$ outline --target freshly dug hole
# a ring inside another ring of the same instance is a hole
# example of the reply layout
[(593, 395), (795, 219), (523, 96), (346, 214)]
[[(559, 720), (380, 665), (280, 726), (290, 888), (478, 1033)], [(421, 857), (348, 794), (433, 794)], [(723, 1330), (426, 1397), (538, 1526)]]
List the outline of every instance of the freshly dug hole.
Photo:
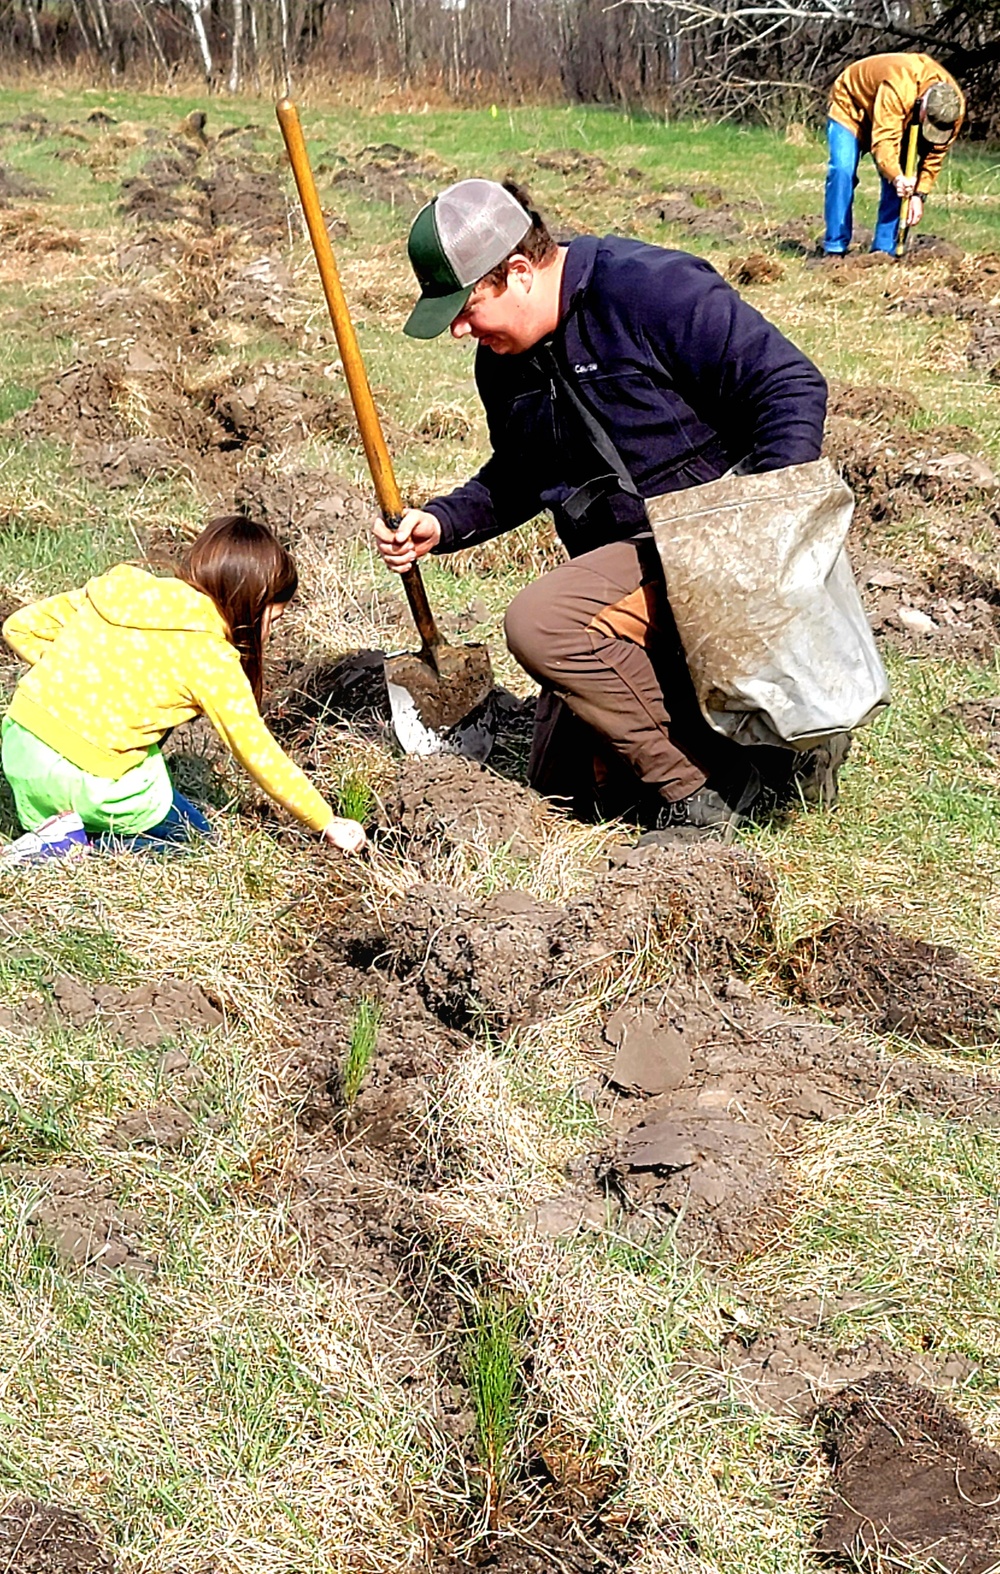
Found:
[(1000, 985), (981, 977), (967, 959), (952, 949), (908, 937), (881, 920), (840, 913), (818, 933), (795, 944), (783, 967), (789, 994), (807, 1004), (819, 1007), (837, 1019), (861, 1024), (878, 1032), (910, 1036), (934, 1047), (986, 1048), (1000, 1040)]
[(833, 1468), (833, 1493), (818, 1540), (819, 1551), (853, 1558), (881, 1555), (881, 1559), (925, 1559), (948, 1574), (984, 1574), (995, 1568), (1000, 1550), (1000, 1457), (973, 1439), (964, 1421), (929, 1392), (888, 1374), (879, 1374), (845, 1390), (821, 1409), (818, 1417), (827, 1430), (825, 1450)]

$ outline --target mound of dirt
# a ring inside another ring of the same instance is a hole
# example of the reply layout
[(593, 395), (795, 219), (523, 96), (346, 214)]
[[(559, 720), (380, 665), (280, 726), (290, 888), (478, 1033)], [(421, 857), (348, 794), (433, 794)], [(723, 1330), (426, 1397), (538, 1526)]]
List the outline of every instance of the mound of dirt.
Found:
[(989, 753), (1000, 756), (1000, 695), (987, 699), (958, 702), (949, 708), (947, 713), (960, 719), (970, 731), (980, 736), (984, 747)]
[(595, 980), (641, 944), (657, 941), (675, 949), (678, 966), (686, 959), (705, 973), (740, 965), (757, 952), (769, 930), (773, 888), (763, 868), (747, 854), (719, 847), (698, 846), (681, 849), (654, 847), (633, 850), (621, 866), (597, 878), (592, 888), (562, 907), (537, 900), (521, 890), (498, 891), (479, 904), (445, 887), (423, 886), (410, 891), (386, 923), (381, 943), (385, 960), (400, 976), (411, 977), (428, 1005), (446, 1024), (459, 1027), (482, 1021), (501, 1033), (566, 1004), (566, 990)]
[(331, 183), (341, 190), (351, 191), (400, 211), (405, 216), (413, 213), (438, 189), (457, 179), (457, 171), (432, 154), (420, 154), (390, 142), (366, 146), (348, 162), (339, 153), (318, 168), (326, 172), (333, 168)]
[(35, 255), (59, 252), (79, 253), (83, 246), (82, 237), (77, 233), (54, 228), (45, 222), (42, 215), (33, 209), (15, 209), (0, 215), (0, 245), (8, 252), (29, 252)]
[(785, 961), (785, 977), (793, 997), (819, 1007), (838, 1020), (857, 1023), (878, 1032), (907, 1035), (932, 1046), (972, 1048), (989, 1046), (1000, 1041), (1000, 985), (980, 977), (967, 959), (950, 948), (907, 937), (880, 920), (841, 913), (815, 935), (798, 942)]
[(825, 1449), (833, 1470), (833, 1490), (818, 1540), (818, 1551), (857, 1559), (867, 1554), (906, 1560), (925, 1558), (948, 1574), (984, 1574), (995, 1568), (1000, 1537), (1000, 1458), (973, 1438), (964, 1422), (929, 1391), (886, 1373), (847, 1388), (821, 1409), (819, 1418), (827, 1430)]
[(1000, 641), (1000, 589), (988, 565), (947, 559), (931, 578), (922, 578), (884, 561), (858, 565), (858, 577), (872, 628), (891, 645), (911, 653), (951, 656), (956, 659), (989, 660)]
[(832, 384), (824, 450), (838, 467), (856, 496), (855, 533), (864, 542), (866, 528), (874, 522), (900, 519), (927, 501), (940, 505), (958, 505), (996, 490), (997, 478), (977, 453), (977, 440), (970, 430), (949, 425), (917, 432), (907, 424), (917, 408), (910, 395), (894, 389)]
[(137, 1243), (141, 1230), (141, 1220), (138, 1214), (119, 1209), (114, 1199), (114, 1189), (110, 1181), (93, 1179), (85, 1170), (73, 1168), (47, 1169), (5, 1165), (2, 1171), (7, 1178), (19, 1182), (34, 1195), (40, 1188), (43, 1195), (28, 1208), (26, 1220), (37, 1241), (49, 1249), (63, 1266), (88, 1271), (103, 1276), (120, 1271), (128, 1278), (143, 1279), (155, 1273), (155, 1264), (143, 1255)]
[(936, 1116), (976, 1123), (1000, 1119), (1000, 1086), (973, 1073), (941, 1072), (919, 1062), (886, 1059), (868, 1045), (846, 1038), (842, 1030), (800, 1017), (754, 993), (738, 978), (721, 979), (717, 988), (677, 972), (667, 984), (633, 999), (606, 1022), (601, 1039), (587, 1040), (584, 1046), (600, 1076), (578, 1092), (590, 1099), (612, 1135), (610, 1143), (570, 1165), (568, 1187), (531, 1210), (524, 1221), (543, 1234), (557, 1236), (600, 1225), (621, 1203), (635, 1220), (677, 1222), (678, 1240), (721, 1262), (759, 1247), (784, 1215), (789, 1163), (811, 1124), (840, 1118), (880, 1098)]
[(373, 515), (372, 505), (357, 493), (348, 482), (326, 471), (283, 468), (272, 473), (257, 470), (243, 471), (233, 491), (234, 508), (266, 524), (284, 539), (292, 541), (307, 538), (315, 544), (342, 542), (367, 530)]
[(312, 436), (354, 436), (354, 418), (348, 402), (332, 394), (329, 388), (298, 365), (260, 364), (243, 373), (228, 377), (220, 384), (200, 387), (197, 398), (225, 434), (222, 443), (241, 448), (249, 446), (278, 450), (292, 443), (302, 443)]
[(93, 1530), (79, 1512), (58, 1504), (38, 1502), (28, 1498), (14, 1497), (8, 1502), (0, 1514), (0, 1564), (8, 1574), (113, 1574), (114, 1564)]
[(256, 168), (231, 145), (225, 154), (217, 156), (212, 171), (196, 182), (196, 187), (206, 197), (208, 226), (212, 231), (225, 227), (241, 231), (256, 244), (266, 247), (282, 242), (288, 234), (288, 205), (282, 183), (273, 167), (266, 169)]
[(76, 362), (43, 387), (35, 404), (18, 419), (19, 430), (29, 437), (52, 437), (73, 444), (83, 465), (114, 465), (113, 453), (137, 439), (167, 444), (172, 453), (183, 455), (185, 449), (201, 455), (225, 442), (224, 430), (180, 388), (154, 357), (133, 353), (127, 361)]
[(26, 198), (35, 200), (50, 197), (52, 193), (33, 183), (15, 171), (0, 164), (0, 208), (8, 208), (13, 200)]
[(456, 845), (466, 843), (507, 847), (513, 857), (527, 857), (538, 848), (545, 819), (553, 813), (536, 793), (500, 777), (482, 765), (461, 757), (444, 754), (427, 758), (409, 757), (402, 762), (394, 790), (384, 799), (385, 823), (411, 840), (428, 844)]
[(167, 140), (164, 150), (149, 158), (140, 173), (122, 183), (120, 212), (146, 230), (180, 222), (208, 236), (224, 228), (240, 232), (256, 243), (273, 246), (287, 235), (288, 211), (284, 189), (274, 161), (263, 161), (229, 143), (224, 151), (213, 152), (205, 138), (177, 135)]
[(743, 258), (733, 258), (727, 271), (728, 277), (736, 284), (742, 286), (773, 283), (781, 279), (785, 271), (783, 265), (776, 259), (758, 251), (749, 254)]
[(128, 991), (113, 985), (85, 983), (66, 974), (57, 974), (52, 985), (57, 1012), (74, 1027), (83, 1027), (96, 1018), (105, 1022), (124, 1043), (141, 1047), (152, 1047), (174, 1038), (182, 1031), (208, 1032), (224, 1023), (223, 1015), (196, 984), (188, 981), (169, 979), (142, 984)]
[(716, 238), (722, 240), (735, 240), (743, 233), (745, 226), (735, 208), (726, 202), (724, 195), (719, 188), (692, 187), (669, 192), (653, 201), (642, 204), (638, 211), (640, 217), (655, 220), (666, 225), (679, 227), (692, 237)]

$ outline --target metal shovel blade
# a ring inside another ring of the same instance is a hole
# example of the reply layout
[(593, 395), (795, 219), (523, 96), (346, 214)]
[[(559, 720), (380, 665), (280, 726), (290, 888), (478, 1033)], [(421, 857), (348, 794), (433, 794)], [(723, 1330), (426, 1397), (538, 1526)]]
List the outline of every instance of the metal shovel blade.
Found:
[(481, 762), (487, 758), (495, 738), (496, 714), (492, 700), (493, 678), (486, 646), (476, 645), (460, 647), (439, 644), (434, 650), (434, 665), (425, 655), (406, 653), (386, 658), (385, 673), (394, 729), (405, 753), (428, 755), (441, 752), (457, 753)]

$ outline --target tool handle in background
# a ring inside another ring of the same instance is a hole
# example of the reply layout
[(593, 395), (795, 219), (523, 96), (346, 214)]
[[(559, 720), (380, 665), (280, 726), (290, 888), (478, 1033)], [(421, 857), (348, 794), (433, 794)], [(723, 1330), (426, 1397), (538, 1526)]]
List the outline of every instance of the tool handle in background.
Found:
[[(404, 509), (332, 249), (295, 105), (285, 97), (276, 104), (276, 113), (298, 190), (356, 417), (383, 520), (392, 529), (397, 525)], [(417, 565), (400, 576), (420, 638), (429, 652), (444, 643), (436, 624)]]
[[(903, 173), (906, 178), (912, 178), (917, 175), (919, 132), (919, 124), (915, 121), (909, 126), (905, 159), (903, 165)], [(909, 228), (908, 218), (909, 212), (909, 198), (903, 198), (901, 204), (895, 251), (896, 258), (904, 256)]]

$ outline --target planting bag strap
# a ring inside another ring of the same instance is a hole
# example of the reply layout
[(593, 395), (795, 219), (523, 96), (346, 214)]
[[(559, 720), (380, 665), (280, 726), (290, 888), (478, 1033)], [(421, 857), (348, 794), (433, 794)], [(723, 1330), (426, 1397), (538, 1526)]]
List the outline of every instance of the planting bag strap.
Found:
[(582, 401), (562, 369), (552, 344), (546, 346), (553, 393), (564, 397), (579, 419), (595, 451), (608, 467), (608, 472), (592, 479), (580, 487), (563, 502), (562, 507), (569, 517), (575, 520), (582, 517), (597, 497), (607, 497), (609, 492), (618, 489), (639, 500), (638, 490), (616, 447), (603, 427)]

